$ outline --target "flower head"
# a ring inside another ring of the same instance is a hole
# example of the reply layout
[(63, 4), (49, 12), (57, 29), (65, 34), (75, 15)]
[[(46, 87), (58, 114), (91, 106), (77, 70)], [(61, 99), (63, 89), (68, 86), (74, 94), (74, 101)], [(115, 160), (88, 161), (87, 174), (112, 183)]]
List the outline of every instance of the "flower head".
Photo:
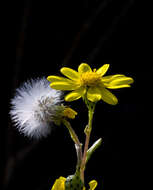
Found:
[[(17, 127), (20, 132), (27, 136), (36, 138), (37, 139), (41, 137), (46, 137), (50, 132), (51, 128), (51, 124), (53, 124), (55, 118), (57, 119), (58, 117), (59, 107), (58, 107), (62, 100), (61, 99), (61, 91), (54, 90), (49, 87), (49, 83), (45, 78), (41, 78), (41, 79), (30, 80), (24, 83), (21, 87), (16, 90), (16, 92), (15, 96), (11, 101), (12, 108), (11, 109), (10, 114), (12, 118), (15, 122)], [(62, 112), (64, 108), (63, 106), (62, 110)]]
[(67, 77), (67, 78), (56, 76), (49, 76), (47, 79), (51, 82), (50, 86), (55, 89), (58, 90), (73, 91), (71, 92), (65, 96), (65, 100), (68, 101), (73, 101), (85, 96), (86, 95), (88, 100), (92, 102), (96, 102), (102, 99), (105, 102), (109, 104), (116, 105), (118, 101), (115, 95), (114, 95), (106, 88), (111, 89), (115, 89), (127, 87), (130, 87), (130, 84), (133, 83), (133, 79), (122, 74), (111, 75), (109, 76), (104, 76), (107, 71), (109, 67), (109, 64), (106, 64), (99, 68), (98, 70), (94, 69), (92, 70), (90, 66), (86, 63), (81, 63), (78, 68), (78, 71), (73, 70), (73, 69), (65, 67), (61, 68), (61, 73)]
[[(57, 179), (56, 180), (51, 190), (65, 190), (65, 186), (66, 178), (62, 177), (61, 177)], [(89, 185), (90, 189), (88, 190), (94, 190), (95, 189), (97, 185), (97, 181), (93, 180), (89, 182)], [(86, 190), (85, 186), (84, 188), (83, 186), (83, 190)], [(74, 189), (76, 189), (75, 187)]]

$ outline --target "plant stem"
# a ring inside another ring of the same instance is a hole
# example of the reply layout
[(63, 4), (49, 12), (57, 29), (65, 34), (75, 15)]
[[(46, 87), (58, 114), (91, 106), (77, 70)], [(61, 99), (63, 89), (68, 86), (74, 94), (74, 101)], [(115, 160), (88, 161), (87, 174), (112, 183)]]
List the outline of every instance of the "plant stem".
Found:
[(70, 122), (66, 121), (68, 120), (63, 119), (63, 123), (67, 128), (69, 131), (70, 135), (72, 139), (75, 144), (75, 146), (77, 154), (77, 161), (76, 172), (80, 172), (81, 163), (82, 157), (82, 144), (80, 142), (78, 137), (75, 132), (71, 126)]
[(86, 137), (84, 149), (82, 160), (81, 167), (80, 171), (81, 170), (80, 174), (81, 172), (81, 178), (84, 183), (84, 174), (86, 162), (87, 157), (87, 153), (89, 145), (90, 137), (92, 129), (92, 124), (93, 116), (95, 108), (95, 104), (93, 105), (92, 106), (89, 102), (88, 107), (88, 125), (86, 127), (84, 132), (85, 132)]

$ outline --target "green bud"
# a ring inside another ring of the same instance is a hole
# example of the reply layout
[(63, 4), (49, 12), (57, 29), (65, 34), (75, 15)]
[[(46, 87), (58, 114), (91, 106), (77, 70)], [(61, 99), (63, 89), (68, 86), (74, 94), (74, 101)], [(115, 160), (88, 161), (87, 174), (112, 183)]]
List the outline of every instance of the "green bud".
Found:
[(76, 175), (71, 175), (66, 178), (65, 185), (65, 190), (83, 190), (84, 185), (81, 179), (80, 180), (80, 176), (75, 174)]

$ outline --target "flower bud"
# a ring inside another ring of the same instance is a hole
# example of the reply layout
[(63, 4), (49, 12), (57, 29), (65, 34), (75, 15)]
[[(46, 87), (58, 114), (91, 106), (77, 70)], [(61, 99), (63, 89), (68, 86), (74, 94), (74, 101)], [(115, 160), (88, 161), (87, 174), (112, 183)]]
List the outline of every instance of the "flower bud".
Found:
[(73, 174), (75, 175), (71, 175), (66, 178), (65, 185), (65, 190), (83, 190), (84, 185), (81, 179), (80, 180), (80, 176), (77, 174)]

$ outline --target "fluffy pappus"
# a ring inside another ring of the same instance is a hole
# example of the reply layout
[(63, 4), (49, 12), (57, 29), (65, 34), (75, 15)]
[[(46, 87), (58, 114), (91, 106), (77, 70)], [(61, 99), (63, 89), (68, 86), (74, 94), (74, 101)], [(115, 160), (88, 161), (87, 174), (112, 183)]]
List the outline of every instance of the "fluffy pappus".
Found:
[(26, 136), (33, 138), (38, 139), (42, 137), (45, 137), (50, 133), (53, 122), (54, 117), (56, 117), (57, 119), (56, 112), (57, 108), (56, 107), (61, 104), (62, 100), (61, 99), (61, 95), (62, 95), (61, 91), (55, 90), (51, 88), (48, 81), (47, 81), (44, 76), (43, 78), (33, 79), (29, 80), (22, 85), (17, 89), (16, 90), (14, 98), (12, 98), (11, 103), (11, 108), (10, 113), (11, 117), (20, 133), (22, 133)]

